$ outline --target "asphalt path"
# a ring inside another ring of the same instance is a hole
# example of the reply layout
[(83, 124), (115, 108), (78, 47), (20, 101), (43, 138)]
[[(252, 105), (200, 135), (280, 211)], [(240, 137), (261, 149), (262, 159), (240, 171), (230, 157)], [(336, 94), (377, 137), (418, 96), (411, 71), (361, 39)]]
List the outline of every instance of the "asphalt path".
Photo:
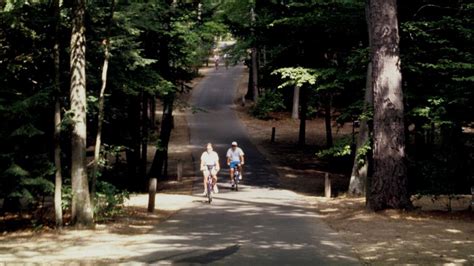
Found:
[[(161, 248), (132, 258), (126, 261), (160, 265), (199, 265), (203, 264), (222, 265), (357, 265), (358, 261), (350, 251), (350, 248), (341, 242), (338, 235), (319, 219), (317, 214), (303, 197), (293, 192), (278, 189), (277, 172), (251, 142), (245, 129), (239, 121), (233, 109), (236, 87), (244, 69), (243, 65), (226, 69), (222, 67), (209, 73), (193, 91), (192, 104), (196, 111), (187, 116), (195, 166), (197, 176), (201, 175), (199, 168), (199, 158), (208, 142), (212, 142), (220, 157), (222, 169), (219, 175), (219, 194), (214, 195), (213, 204), (208, 204), (205, 198), (198, 195), (203, 191), (202, 183), (197, 182), (195, 186), (195, 199), (191, 207), (181, 211), (159, 226), (151, 233), (159, 237)], [(225, 160), (225, 153), (232, 141), (237, 141), (246, 154), (246, 163), (243, 176), (244, 180), (238, 192), (230, 190), (228, 170)]]

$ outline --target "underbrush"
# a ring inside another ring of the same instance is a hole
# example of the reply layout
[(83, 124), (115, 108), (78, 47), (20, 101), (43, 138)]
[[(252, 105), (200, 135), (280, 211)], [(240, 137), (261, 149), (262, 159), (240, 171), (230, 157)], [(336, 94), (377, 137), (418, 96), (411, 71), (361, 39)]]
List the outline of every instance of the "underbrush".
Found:
[[(6, 212), (0, 213), (0, 231), (9, 232), (23, 230), (42, 230), (55, 227), (54, 206), (53, 197), (51, 193), (43, 197), (41, 201), (34, 205), (30, 204), (25, 206), (14, 212)], [(123, 213), (125, 200), (129, 198), (129, 192), (125, 190), (121, 190), (110, 183), (98, 180), (97, 185), (96, 196), (94, 200), (94, 218), (95, 222), (106, 222), (114, 217)], [(71, 210), (72, 192), (70, 182), (66, 182), (62, 190), (63, 221), (65, 225), (69, 225), (71, 218), (70, 208)]]

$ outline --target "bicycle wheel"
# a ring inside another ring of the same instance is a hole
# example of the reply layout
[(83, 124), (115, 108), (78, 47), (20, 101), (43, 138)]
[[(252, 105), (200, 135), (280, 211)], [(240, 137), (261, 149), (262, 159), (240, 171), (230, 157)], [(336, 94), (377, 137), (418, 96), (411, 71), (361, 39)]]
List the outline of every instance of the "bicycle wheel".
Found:
[(238, 179), (238, 175), (234, 175), (234, 179), (235, 189), (237, 192), (239, 190), (238, 186), (239, 182)]
[(208, 203), (210, 204), (212, 201), (212, 192), (211, 192), (213, 188), (212, 187), (212, 181), (210, 181), (209, 183), (208, 181), (207, 191)]

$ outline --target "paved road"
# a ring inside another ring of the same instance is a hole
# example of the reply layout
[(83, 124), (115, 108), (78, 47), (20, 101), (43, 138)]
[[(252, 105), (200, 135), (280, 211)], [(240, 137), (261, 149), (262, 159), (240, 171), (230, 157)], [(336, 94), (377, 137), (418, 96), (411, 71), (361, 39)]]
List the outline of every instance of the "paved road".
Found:
[[(359, 264), (350, 252), (350, 248), (341, 243), (335, 233), (319, 220), (315, 212), (308, 205), (302, 197), (292, 192), (278, 189), (277, 175), (269, 162), (263, 157), (249, 140), (246, 131), (240, 123), (232, 109), (236, 86), (243, 70), (242, 65), (228, 69), (222, 68), (210, 72), (193, 92), (192, 101), (194, 106), (204, 110), (188, 116), (191, 137), (190, 142), (193, 147), (193, 154), (196, 166), (206, 143), (212, 142), (221, 158), (221, 164), (225, 166), (225, 152), (233, 140), (238, 141), (246, 154), (246, 165), (244, 174), (245, 184), (239, 192), (230, 191), (226, 166), (220, 174), (220, 193), (216, 195), (211, 205), (205, 203), (205, 198), (197, 196), (192, 207), (181, 211), (169, 220), (159, 225), (153, 233), (160, 237), (160, 244), (165, 247), (133, 258), (129, 261), (159, 264), (173, 264), (196, 265), (200, 264), (231, 265), (351, 265)], [(202, 193), (203, 189), (201, 184), (196, 184), (195, 194)]]

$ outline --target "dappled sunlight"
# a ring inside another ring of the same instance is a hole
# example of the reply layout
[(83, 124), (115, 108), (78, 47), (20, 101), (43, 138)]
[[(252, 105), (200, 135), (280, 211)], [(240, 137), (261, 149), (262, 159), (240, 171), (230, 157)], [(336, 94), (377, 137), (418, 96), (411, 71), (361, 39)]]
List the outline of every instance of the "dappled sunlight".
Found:
[(462, 233), (462, 231), (455, 229), (445, 229), (445, 231), (451, 233), (455, 234)]
[(341, 244), (340, 243), (336, 243), (332, 241), (323, 240), (319, 242), (324, 245), (333, 247), (339, 249), (345, 248), (345, 246), (341, 246)]
[(326, 209), (320, 209), (319, 211), (323, 213), (332, 212), (336, 212), (340, 210), (337, 208), (328, 208)]

